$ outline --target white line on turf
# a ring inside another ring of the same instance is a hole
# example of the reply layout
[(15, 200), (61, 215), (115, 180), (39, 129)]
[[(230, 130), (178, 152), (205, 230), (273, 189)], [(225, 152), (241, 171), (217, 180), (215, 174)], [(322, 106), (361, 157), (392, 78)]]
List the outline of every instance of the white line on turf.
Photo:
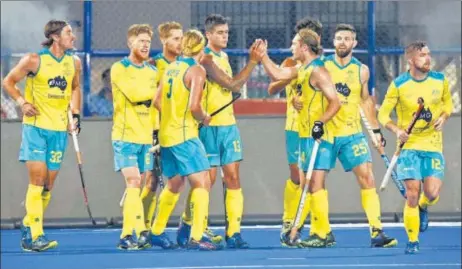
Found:
[[(100, 229), (96, 229), (79, 228), (75, 229), (58, 229), (58, 233), (60, 234), (75, 233), (76, 231), (84, 233), (109, 233), (118, 231), (122, 230), (120, 228), (116, 228), (106, 229), (107, 228)], [(331, 227), (335, 229), (356, 228), (367, 228), (370, 226), (366, 223), (351, 223), (347, 224), (331, 224)], [(241, 229), (246, 230), (267, 230), (280, 229), (282, 225), (257, 225), (255, 226), (242, 226)], [(428, 226), (435, 227), (449, 227), (453, 228), (457, 227), (461, 227), (462, 223), (460, 222), (430, 222)], [(402, 223), (383, 223), (383, 228), (391, 228), (404, 227)], [(217, 226), (215, 227), (209, 227), (213, 230), (224, 230), (225, 226)], [(167, 231), (175, 231), (179, 228), (166, 228)], [(46, 233), (51, 235), (55, 231), (51, 230)], [(310, 224), (305, 226), (309, 229)], [(65, 233), (62, 232), (65, 231)]]
[[(269, 264), (261, 265), (239, 265), (217, 266), (202, 266), (180, 267), (154, 267), (132, 268), (129, 269), (229, 269), (236, 268), (234, 269), (245, 268), (343, 268), (347, 267), (352, 268), (364, 268), (371, 267), (369, 268), (384, 267), (394, 267), (392, 268), (401, 267), (428, 266), (429, 267), (441, 267), (445, 268), (450, 267), (460, 267), (462, 264), (460, 263), (402, 263), (398, 264), (309, 264), (287, 265), (288, 264), (280, 265), (273, 265)], [(115, 268), (109, 268), (112, 269), (117, 269)]]

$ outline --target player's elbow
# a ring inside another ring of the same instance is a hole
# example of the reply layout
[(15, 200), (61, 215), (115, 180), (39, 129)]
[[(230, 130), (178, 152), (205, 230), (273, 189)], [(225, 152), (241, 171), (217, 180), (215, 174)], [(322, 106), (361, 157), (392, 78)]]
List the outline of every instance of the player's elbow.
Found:
[(200, 114), (202, 112), (202, 108), (200, 104), (200, 102), (191, 102), (189, 106), (191, 113), (194, 115)]

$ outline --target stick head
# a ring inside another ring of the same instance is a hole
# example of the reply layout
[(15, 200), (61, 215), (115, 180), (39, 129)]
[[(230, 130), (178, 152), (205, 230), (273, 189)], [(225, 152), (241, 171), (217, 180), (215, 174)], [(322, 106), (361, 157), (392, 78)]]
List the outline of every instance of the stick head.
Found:
[(424, 99), (421, 97), (419, 97), (417, 101), (420, 106), (423, 106), (424, 104)]

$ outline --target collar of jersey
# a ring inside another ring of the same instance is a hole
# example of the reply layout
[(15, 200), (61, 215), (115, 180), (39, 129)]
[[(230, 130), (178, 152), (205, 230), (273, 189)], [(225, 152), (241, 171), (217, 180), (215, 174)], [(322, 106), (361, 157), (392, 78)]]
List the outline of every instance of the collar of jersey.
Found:
[(126, 61), (132, 66), (136, 68), (139, 68), (140, 69), (145, 67), (145, 62), (142, 63), (142, 65), (137, 65), (132, 62), (131, 61), (128, 57), (125, 57)]

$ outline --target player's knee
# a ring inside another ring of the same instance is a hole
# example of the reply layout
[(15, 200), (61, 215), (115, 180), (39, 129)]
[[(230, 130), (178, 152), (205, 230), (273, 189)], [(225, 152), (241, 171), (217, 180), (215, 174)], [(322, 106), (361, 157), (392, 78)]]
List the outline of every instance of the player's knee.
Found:
[(172, 179), (167, 182), (167, 188), (168, 188), (170, 192), (175, 193), (180, 193), (182, 190), (184, 185), (184, 181), (180, 178), (178, 179), (174, 178), (176, 179)]
[(435, 189), (437, 188), (433, 189), (427, 190), (424, 191), (424, 195), (427, 197), (429, 201), (432, 201), (436, 199), (439, 195), (439, 189)]
[(232, 189), (236, 189), (240, 188), (240, 184), (239, 177), (237, 173), (230, 173), (230, 174), (225, 176), (225, 181), (227, 188)]
[(418, 204), (419, 196), (419, 192), (411, 189), (406, 191), (407, 203), (410, 207), (416, 207)]
[(141, 186), (141, 178), (137, 176), (131, 176), (133, 177), (128, 177), (124, 180), (126, 180), (127, 187), (138, 188), (142, 187)]
[(291, 165), (290, 168), (290, 178), (293, 183), (297, 185), (299, 185), (300, 184), (299, 171), (297, 166), (295, 165)]
[(372, 173), (370, 173), (363, 176), (358, 177), (358, 180), (360, 184), (361, 189), (370, 189), (375, 188), (375, 181), (373, 176)]

